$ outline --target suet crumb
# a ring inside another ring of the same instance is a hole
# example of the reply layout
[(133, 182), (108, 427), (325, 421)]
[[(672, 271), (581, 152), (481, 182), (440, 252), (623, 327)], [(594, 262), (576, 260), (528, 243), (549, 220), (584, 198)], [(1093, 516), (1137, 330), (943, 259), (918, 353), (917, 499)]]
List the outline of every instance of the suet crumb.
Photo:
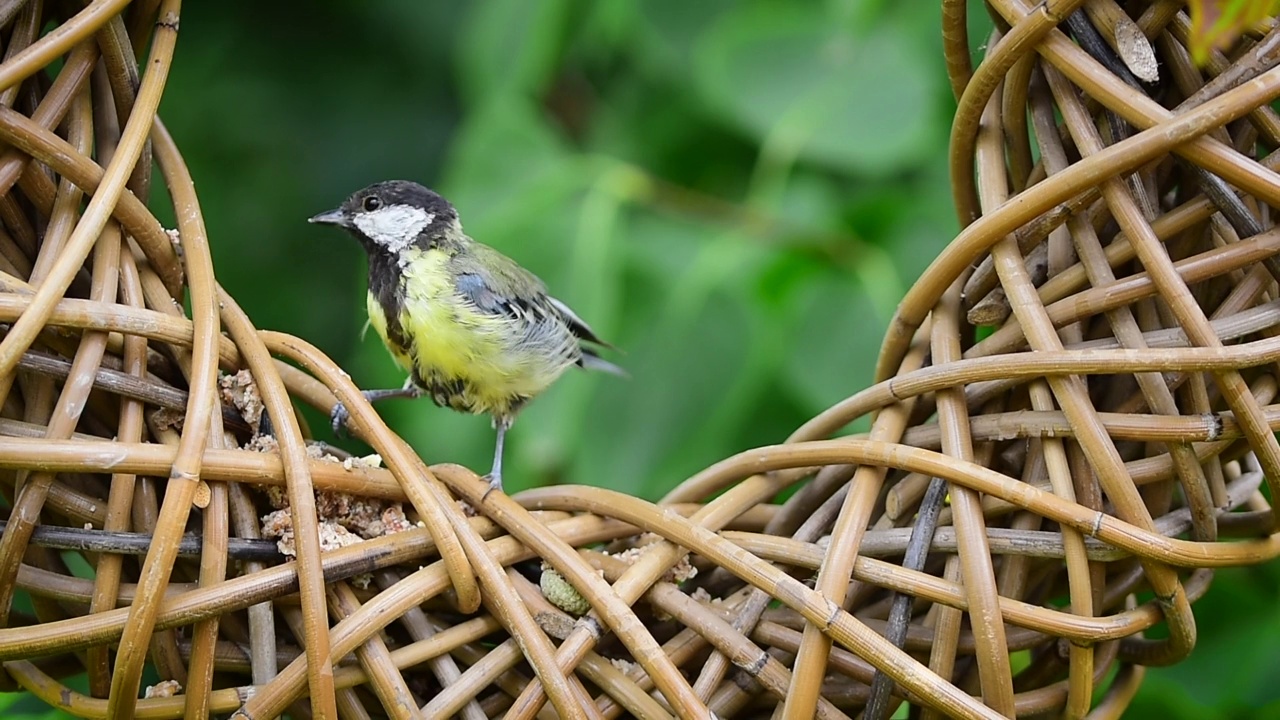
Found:
[[(322, 525), (329, 522), (352, 534), (357, 539), (370, 539), (410, 529), (416, 525), (408, 519), (400, 502), (360, 497), (345, 492), (320, 490), (315, 493), (317, 515)], [(275, 511), (263, 517), (262, 530), (266, 537), (283, 537), (284, 523), (288, 522), (289, 499), (285, 488), (277, 485), (267, 485), (260, 488)], [(313, 444), (306, 447), (308, 458), (343, 464), (346, 470), (381, 467), (381, 457), (375, 454), (359, 458), (340, 459), (325, 452), (322, 445)], [(278, 446), (265, 436), (258, 436), (250, 446), (263, 452), (278, 452)], [(281, 553), (293, 556), (291, 538), (288, 549), (282, 544)], [(335, 547), (341, 547), (352, 543), (341, 539)], [(290, 526), (286, 531), (293, 533)]]
[(144, 698), (163, 698), (174, 697), (181, 693), (182, 687), (178, 681), (170, 679), (162, 681), (154, 685), (145, 687)]
[(380, 455), (376, 454), (369, 454), (371, 455), (360, 457), (349, 457), (342, 460), (343, 469), (350, 470), (361, 468), (377, 469), (382, 467), (382, 459)]
[(220, 377), (218, 382), (223, 404), (232, 406), (238, 411), (242, 418), (250, 428), (253, 436), (258, 436), (260, 422), (264, 408), (262, 400), (251, 373), (245, 368), (233, 374), (225, 374)]
[[(292, 519), (288, 510), (275, 510), (262, 518), (262, 533), (264, 537), (277, 539), (277, 546), (281, 553), (289, 557), (296, 557), (296, 543)], [(323, 552), (342, 548), (363, 541), (360, 537), (333, 520), (320, 520), (318, 527), (320, 543)]]
[(619, 658), (609, 658), (609, 663), (624, 674), (629, 674), (638, 665), (634, 662)]
[(279, 446), (278, 441), (273, 435), (266, 435), (256, 434), (245, 444), (244, 449), (265, 454), (279, 454)]
[[(647, 550), (650, 545), (662, 539), (660, 536), (650, 533), (646, 533), (638, 537), (635, 545), (619, 552), (605, 553), (632, 566)], [(697, 575), (697, 569), (691, 562), (687, 553), (662, 577), (663, 581), (670, 582), (678, 585), (691, 579)]]
[[(316, 494), (316, 510), (319, 523), (321, 550), (326, 551), (347, 546), (358, 542), (412, 529), (416, 525), (406, 516), (402, 503), (371, 498), (361, 498), (344, 492), (320, 491)], [(283, 487), (269, 486), (263, 489), (275, 510), (262, 517), (261, 531), (264, 537), (278, 539), (277, 545), (281, 553), (289, 557), (297, 556), (287, 494)]]
[(690, 598), (702, 604), (711, 604), (721, 602), (719, 598), (714, 598), (704, 587), (696, 587), (690, 594)]
[(342, 459), (332, 454), (323, 443), (317, 443), (313, 442), (306, 445), (306, 453), (309, 458), (334, 463), (341, 463)]
[(168, 237), (176, 253), (179, 262), (184, 262), (185, 250), (181, 240), (180, 230), (176, 229), (165, 229), (164, 232)]

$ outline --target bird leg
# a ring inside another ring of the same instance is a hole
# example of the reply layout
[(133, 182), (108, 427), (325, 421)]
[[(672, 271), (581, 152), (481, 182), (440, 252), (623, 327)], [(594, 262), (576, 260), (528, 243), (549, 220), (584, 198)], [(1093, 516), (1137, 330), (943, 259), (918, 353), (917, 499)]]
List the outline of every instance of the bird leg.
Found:
[(485, 495), (494, 490), (503, 490), (502, 473), (505, 434), (511, 425), (511, 420), (504, 418), (494, 418), (494, 424), (496, 435), (495, 450), (492, 468), (487, 477), (489, 481), (490, 489)]
[[(413, 383), (411, 377), (406, 382), (404, 386), (400, 388), (367, 390), (361, 392), (368, 402), (372, 403), (391, 398), (403, 397), (408, 398), (418, 398), (423, 394), (423, 390)], [(340, 436), (344, 434), (343, 429), (350, 416), (349, 412), (343, 403), (339, 401), (333, 408), (330, 413), (331, 426), (335, 434)]]

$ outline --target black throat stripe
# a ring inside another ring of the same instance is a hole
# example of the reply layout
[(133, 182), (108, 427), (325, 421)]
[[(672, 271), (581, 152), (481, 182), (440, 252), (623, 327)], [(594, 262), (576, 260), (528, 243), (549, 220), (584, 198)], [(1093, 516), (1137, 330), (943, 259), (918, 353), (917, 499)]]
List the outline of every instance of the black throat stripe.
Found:
[(403, 306), (402, 276), (395, 260), (384, 252), (369, 252), (369, 290), (380, 306), (386, 319), (386, 332), (388, 341), (405, 351), (409, 351), (409, 341), (400, 322), (400, 317)]

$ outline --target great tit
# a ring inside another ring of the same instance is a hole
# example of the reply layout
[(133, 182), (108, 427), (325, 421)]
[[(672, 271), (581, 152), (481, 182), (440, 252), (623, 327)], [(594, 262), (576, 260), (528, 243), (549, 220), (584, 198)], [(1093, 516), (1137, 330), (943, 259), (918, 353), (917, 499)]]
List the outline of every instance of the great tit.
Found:
[[(429, 397), (438, 405), (463, 412), (490, 415), (496, 432), (496, 445), (489, 479), (492, 489), (501, 489), (504, 439), (519, 410), (572, 366), (626, 375), (624, 371), (598, 356), (599, 348), (609, 348), (566, 304), (549, 295), (543, 281), (495, 249), (473, 240), (463, 232), (456, 209), (440, 195), (413, 181), (386, 181), (356, 191), (337, 209), (315, 215), (309, 222), (341, 226), (358, 240), (369, 258), (367, 305), (369, 322), (408, 378), (402, 388), (363, 392), (370, 402), (393, 397)], [(347, 421), (347, 410), (339, 402), (330, 416), (336, 432)]]

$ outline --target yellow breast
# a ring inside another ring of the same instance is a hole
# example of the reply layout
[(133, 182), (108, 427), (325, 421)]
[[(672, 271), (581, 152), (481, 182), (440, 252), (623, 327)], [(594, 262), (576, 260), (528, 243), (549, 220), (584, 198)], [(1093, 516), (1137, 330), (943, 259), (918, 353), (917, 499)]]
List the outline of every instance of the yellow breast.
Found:
[(425, 251), (411, 251), (402, 267), (403, 299), (398, 320), (406, 340), (403, 347), (388, 338), (386, 314), (371, 293), (368, 300), (370, 323), (400, 366), (407, 371), (414, 371), (430, 392), (433, 384), (459, 386), (460, 393), (445, 403), (461, 410), (502, 414), (545, 389), (564, 368), (550, 368), (547, 361), (523, 351), (519, 341), (521, 329), (513, 319), (480, 311), (458, 295), (447, 265), (449, 258), (443, 251), (434, 249)]

